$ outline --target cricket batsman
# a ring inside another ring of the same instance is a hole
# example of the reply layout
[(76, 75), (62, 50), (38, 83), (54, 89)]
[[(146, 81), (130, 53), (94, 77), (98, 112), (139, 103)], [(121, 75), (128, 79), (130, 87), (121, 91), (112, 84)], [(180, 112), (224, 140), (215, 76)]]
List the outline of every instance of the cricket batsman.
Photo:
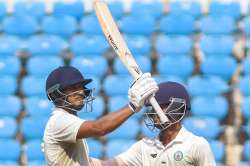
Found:
[(55, 107), (47, 123), (44, 133), (43, 142), (44, 140), (44, 149), (46, 161), (46, 165), (51, 166), (90, 166), (90, 159), (88, 155), (88, 147), (85, 138), (92, 137), (99, 137), (111, 132), (118, 127), (132, 115), (140, 110), (148, 99), (153, 96), (158, 89), (158, 86), (149, 73), (144, 74), (132, 84), (128, 91), (129, 104), (117, 111), (104, 116), (96, 120), (87, 120), (78, 118), (76, 113), (82, 109), (87, 112), (91, 111), (92, 106), (91, 105), (94, 98), (92, 94), (92, 90), (85, 87), (93, 80), (84, 78), (80, 71), (73, 67), (67, 67), (60, 67), (51, 72), (48, 77), (46, 83), (46, 93), (48, 97), (53, 103)]
[(104, 161), (92, 158), (92, 164), (95, 166), (216, 166), (215, 160), (209, 145), (207, 141), (203, 138), (195, 135), (190, 132), (181, 125), (181, 121), (185, 115), (186, 112), (191, 110), (191, 106), (189, 96), (186, 90), (182, 85), (175, 82), (165, 82), (160, 84), (159, 85), (159, 91), (157, 91), (155, 97), (167, 117), (170, 121), (165, 123), (161, 123), (156, 113), (155, 113), (150, 105), (148, 105), (148, 110), (145, 114), (145, 124), (152, 130), (158, 130), (159, 133), (158, 137), (153, 139), (145, 138), (134, 144), (131, 148), (119, 155), (111, 159)]

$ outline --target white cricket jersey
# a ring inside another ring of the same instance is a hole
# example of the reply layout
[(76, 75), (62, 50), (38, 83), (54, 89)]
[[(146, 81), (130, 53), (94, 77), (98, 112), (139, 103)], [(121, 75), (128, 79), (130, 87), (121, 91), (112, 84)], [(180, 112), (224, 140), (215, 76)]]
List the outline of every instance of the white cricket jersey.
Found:
[(85, 121), (73, 115), (60, 108), (56, 108), (52, 113), (52, 115), (48, 121), (45, 129), (43, 141), (44, 141), (44, 149), (46, 161), (46, 165), (51, 166), (89, 166), (88, 153), (88, 147), (86, 141), (83, 139), (77, 139), (77, 132), (81, 125)]
[(123, 153), (116, 157), (121, 159), (126, 165), (131, 166), (216, 166), (215, 160), (213, 154), (207, 141), (203, 137), (199, 137), (186, 130), (184, 127), (182, 127), (175, 139), (171, 141), (168, 145), (164, 146), (158, 139), (149, 139), (145, 138), (139, 141), (133, 145), (130, 149)]

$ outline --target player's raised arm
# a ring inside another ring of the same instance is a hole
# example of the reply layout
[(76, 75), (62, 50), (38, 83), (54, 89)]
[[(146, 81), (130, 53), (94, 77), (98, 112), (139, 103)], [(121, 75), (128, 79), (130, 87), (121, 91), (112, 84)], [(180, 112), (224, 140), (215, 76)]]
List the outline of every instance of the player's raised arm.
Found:
[(78, 131), (77, 138), (86, 138), (91, 137), (102, 136), (112, 131), (118, 127), (134, 113), (140, 110), (141, 108), (148, 99), (158, 90), (158, 86), (149, 73), (144, 73), (139, 79), (135, 81), (129, 89), (128, 94), (129, 102), (128, 106), (126, 106), (118, 111), (109, 114), (104, 116), (99, 119), (91, 121), (90, 120), (83, 122), (81, 126)]

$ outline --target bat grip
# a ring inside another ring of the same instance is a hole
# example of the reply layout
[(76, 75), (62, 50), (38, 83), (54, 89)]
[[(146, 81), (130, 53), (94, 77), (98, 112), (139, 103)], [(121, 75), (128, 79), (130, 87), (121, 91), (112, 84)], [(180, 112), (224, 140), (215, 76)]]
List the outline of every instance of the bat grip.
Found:
[(155, 97), (151, 97), (150, 100), (149, 100), (156, 113), (157, 113), (160, 119), (160, 120), (162, 123), (169, 122), (169, 120), (162, 110), (160, 106), (156, 100)]

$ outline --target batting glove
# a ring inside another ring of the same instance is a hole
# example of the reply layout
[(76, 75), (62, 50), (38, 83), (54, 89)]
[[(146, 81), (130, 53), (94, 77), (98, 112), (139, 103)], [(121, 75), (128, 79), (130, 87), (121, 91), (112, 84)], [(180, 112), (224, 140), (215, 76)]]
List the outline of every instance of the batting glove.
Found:
[(151, 97), (157, 92), (159, 88), (157, 84), (153, 78), (152, 78), (150, 73), (146, 73), (144, 74), (132, 84), (128, 91), (129, 105), (129, 106), (133, 112), (138, 112), (144, 105), (149, 99)]

